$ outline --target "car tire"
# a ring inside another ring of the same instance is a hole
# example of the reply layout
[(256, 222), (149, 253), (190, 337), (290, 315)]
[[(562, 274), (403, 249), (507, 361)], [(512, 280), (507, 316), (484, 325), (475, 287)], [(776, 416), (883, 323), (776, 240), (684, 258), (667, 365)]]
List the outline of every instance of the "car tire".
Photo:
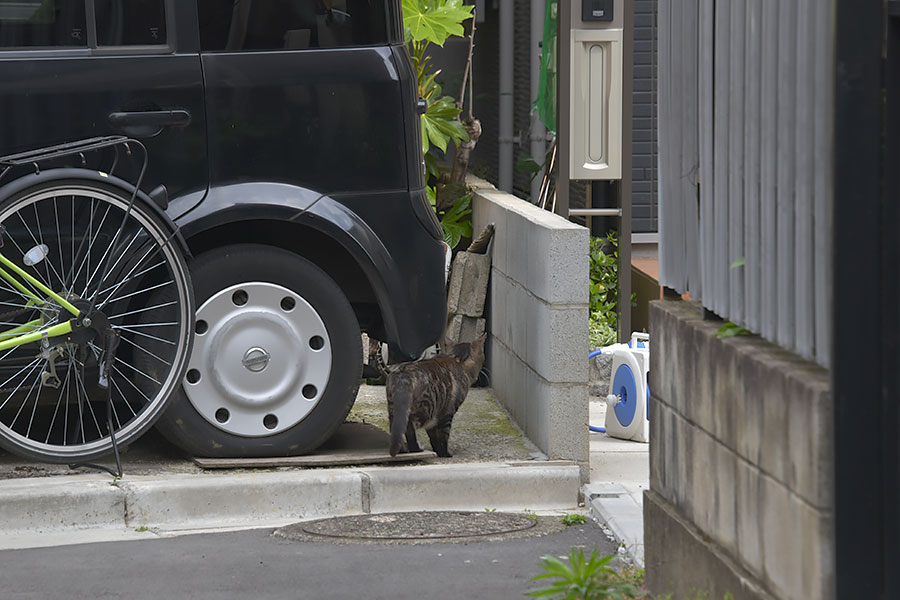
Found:
[(362, 355), (360, 331), (354, 311), (338, 285), (314, 263), (283, 249), (260, 245), (234, 245), (215, 249), (198, 256), (191, 265), (197, 310), (193, 350), (183, 383), (157, 425), (163, 435), (190, 455), (208, 457), (256, 457), (297, 455), (311, 452), (327, 440), (345, 419), (356, 397), (361, 379)]

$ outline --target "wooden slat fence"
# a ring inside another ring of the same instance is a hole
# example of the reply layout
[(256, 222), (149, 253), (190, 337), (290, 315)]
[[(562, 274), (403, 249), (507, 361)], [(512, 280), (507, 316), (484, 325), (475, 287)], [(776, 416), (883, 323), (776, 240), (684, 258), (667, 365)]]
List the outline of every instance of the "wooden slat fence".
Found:
[[(829, 367), (830, 341), (832, 222), (831, 211), (833, 61), (832, 14), (829, 4), (814, 0), (659, 0), (660, 277), (663, 285), (701, 300), (707, 309), (807, 358)], [(743, 266), (731, 266), (741, 258)]]

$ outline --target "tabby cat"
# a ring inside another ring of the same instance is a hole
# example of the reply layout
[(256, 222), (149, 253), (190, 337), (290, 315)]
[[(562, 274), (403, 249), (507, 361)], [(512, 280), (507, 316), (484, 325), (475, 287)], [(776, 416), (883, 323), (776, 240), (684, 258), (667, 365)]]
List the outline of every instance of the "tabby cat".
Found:
[(433, 450), (441, 457), (450, 457), (448, 443), (452, 419), (467, 395), (470, 387), (477, 379), (483, 365), (485, 334), (470, 343), (456, 344), (445, 353), (434, 358), (401, 364), (391, 367), (387, 376), (386, 387), (390, 425), (390, 454), (395, 457), (400, 450), (402, 438), (405, 432), (408, 452), (422, 451), (416, 439), (415, 427), (426, 429)]

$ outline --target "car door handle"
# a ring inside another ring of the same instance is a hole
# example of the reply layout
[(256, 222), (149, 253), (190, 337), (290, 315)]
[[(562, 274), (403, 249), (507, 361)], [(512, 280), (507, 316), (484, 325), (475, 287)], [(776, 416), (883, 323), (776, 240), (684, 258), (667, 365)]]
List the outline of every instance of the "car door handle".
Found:
[(181, 109), (176, 109), (172, 110), (135, 111), (131, 112), (114, 112), (109, 114), (108, 119), (109, 123), (116, 127), (163, 127), (167, 126), (182, 127), (187, 126), (191, 120), (191, 115), (187, 110)]

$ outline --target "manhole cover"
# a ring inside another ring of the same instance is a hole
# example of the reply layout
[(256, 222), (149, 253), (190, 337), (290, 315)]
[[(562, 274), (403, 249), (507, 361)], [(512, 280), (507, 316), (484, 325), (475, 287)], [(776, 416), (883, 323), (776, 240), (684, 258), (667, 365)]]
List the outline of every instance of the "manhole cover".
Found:
[(348, 541), (390, 542), (447, 541), (478, 538), (485, 539), (510, 536), (516, 537), (547, 534), (558, 529), (550, 523), (558, 523), (558, 519), (539, 519), (533, 514), (445, 511), (441, 512), (408, 512), (359, 515), (324, 519), (294, 524), (276, 531), (276, 535), (290, 539), (301, 540), (329, 539)]

